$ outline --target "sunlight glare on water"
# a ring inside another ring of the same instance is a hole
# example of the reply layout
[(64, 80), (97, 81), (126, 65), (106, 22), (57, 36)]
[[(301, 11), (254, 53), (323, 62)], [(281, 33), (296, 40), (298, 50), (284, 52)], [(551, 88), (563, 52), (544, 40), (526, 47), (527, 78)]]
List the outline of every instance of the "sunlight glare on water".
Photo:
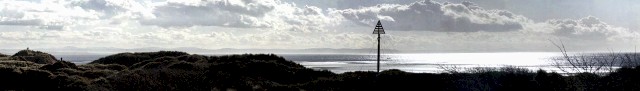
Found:
[[(550, 66), (551, 62), (550, 58), (560, 56), (560, 53), (550, 52), (505, 52), (503, 53), (432, 53), (410, 54), (390, 54), (381, 56), (381, 69), (398, 69), (410, 72), (428, 72), (430, 73), (439, 72), (443, 69), (438, 69), (438, 65), (455, 65), (459, 67), (493, 67), (514, 66), (523, 67), (534, 70), (539, 69), (547, 69), (554, 70)], [(320, 69), (324, 69), (339, 73), (353, 71), (375, 71), (376, 55), (360, 54), (349, 55), (341, 54), (331, 54), (317, 55), (305, 54), (303, 55), (283, 55), (283, 57), (311, 68)]]
[(423, 63), (446, 64), (474, 64), (501, 65), (499, 64), (506, 65), (515, 65), (513, 66), (522, 65), (522, 66), (529, 65), (547, 65), (549, 57), (560, 55), (556, 53), (526, 53), (522, 52), (520, 53), (443, 53), (421, 54), (391, 54), (398, 58), (400, 62), (405, 63)]

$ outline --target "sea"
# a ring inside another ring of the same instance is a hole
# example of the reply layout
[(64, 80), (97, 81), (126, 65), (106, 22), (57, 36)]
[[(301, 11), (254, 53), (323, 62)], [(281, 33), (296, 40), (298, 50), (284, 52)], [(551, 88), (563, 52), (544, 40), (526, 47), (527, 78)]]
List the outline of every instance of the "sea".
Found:
[[(398, 69), (403, 71), (419, 73), (435, 73), (444, 72), (446, 68), (464, 69), (478, 67), (503, 67), (507, 66), (530, 69), (534, 71), (540, 69), (557, 72), (558, 70), (553, 64), (552, 58), (561, 56), (563, 54), (556, 52), (499, 52), (495, 53), (426, 53), (404, 54), (385, 54), (381, 55), (380, 68), (381, 70), (394, 69)], [(306, 67), (318, 70), (328, 70), (336, 73), (340, 73), (356, 71), (376, 71), (377, 55), (373, 54), (276, 54), (288, 60), (298, 63)], [(78, 64), (85, 64), (109, 55), (54, 55), (57, 57)]]

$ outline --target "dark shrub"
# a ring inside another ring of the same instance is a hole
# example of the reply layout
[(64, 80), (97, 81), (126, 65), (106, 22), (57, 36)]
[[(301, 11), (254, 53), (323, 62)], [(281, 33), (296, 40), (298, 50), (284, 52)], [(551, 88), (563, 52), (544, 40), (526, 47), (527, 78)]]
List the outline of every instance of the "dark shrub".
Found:
[[(373, 82), (374, 84), (372, 88), (372, 89), (377, 90), (384, 90), (388, 91), (393, 90), (399, 90), (403, 91), (410, 90), (434, 90), (439, 91), (446, 90), (454, 86), (448, 87), (452, 84), (445, 78), (440, 74), (424, 73), (411, 73), (403, 71), (396, 69), (389, 69), (391, 70), (386, 70), (382, 71), (378, 76), (377, 74), (377, 81)], [(415, 84), (418, 83), (420, 84)]]
[(241, 55), (219, 56), (214, 58), (210, 58), (208, 62), (215, 63), (210, 66), (209, 71), (224, 71), (230, 74), (238, 75), (242, 75), (252, 77), (257, 77), (265, 79), (276, 82), (282, 84), (291, 84), (305, 82), (315, 79), (319, 77), (327, 77), (333, 75), (333, 73), (328, 73), (320, 71), (315, 71), (293, 62), (285, 60), (284, 58), (277, 56), (273, 54), (245, 54)]
[(20, 88), (18, 87), (21, 82), (18, 81), (18, 78), (21, 78), (22, 73), (21, 70), (13, 68), (14, 67), (0, 67), (0, 74), (2, 75), (0, 78), (0, 90), (17, 90)]
[(24, 69), (6, 68), (0, 67), (0, 74), (2, 74), (2, 78), (0, 78), (0, 90), (40, 90), (51, 89), (56, 88), (58, 84), (54, 83), (51, 79), (52, 78), (53, 74), (45, 70), (31, 69)]
[(191, 62), (186, 62), (182, 61), (184, 62), (180, 62), (174, 63), (169, 65), (168, 68), (173, 69), (191, 70), (201, 70), (205, 67), (203, 66), (196, 66), (199, 64), (189, 63)]
[(45, 66), (40, 67), (40, 69), (52, 71), (63, 68), (79, 69), (78, 68), (74, 63), (73, 63), (66, 61), (59, 61), (53, 64), (43, 65)]
[(614, 72), (604, 77), (603, 77), (602, 81), (603, 83), (601, 84), (605, 84), (607, 85), (602, 87), (603, 90), (620, 91), (636, 91), (640, 90), (640, 77), (640, 71), (639, 67), (632, 68), (628, 67), (624, 67), (618, 69)]
[(77, 91), (79, 91), (87, 89), (88, 86), (90, 81), (87, 79), (83, 77), (77, 76), (57, 75), (59, 76), (56, 76), (52, 79), (54, 83), (58, 83), (54, 85), (57, 85), (56, 89), (59, 90)]
[(579, 73), (573, 76), (572, 76), (567, 77), (569, 81), (572, 86), (570, 90), (580, 90), (585, 91), (583, 90), (590, 91), (597, 90), (598, 87), (600, 87), (599, 81), (601, 77), (599, 75), (591, 73), (586, 73), (587, 72), (583, 73)]
[(86, 64), (84, 65), (79, 65), (79, 69), (80, 68), (88, 70), (111, 70), (120, 71), (128, 69), (129, 68), (123, 65), (117, 64)]
[(189, 62), (205, 61), (209, 59), (208, 58), (207, 56), (197, 55), (185, 55), (187, 56), (182, 56), (178, 57), (178, 60), (183, 60)]
[(0, 61), (0, 67), (16, 67), (31, 68), (38, 68), (42, 66), (44, 64), (39, 64), (27, 61), (18, 61), (12, 60), (10, 61)]
[(80, 76), (92, 79), (94, 79), (102, 77), (107, 77), (114, 74), (118, 73), (118, 71), (110, 70), (87, 70), (89, 71), (84, 71)]
[(170, 64), (166, 64), (168, 63), (181, 61), (179, 60), (175, 57), (171, 56), (166, 56), (168, 57), (161, 57), (148, 60), (136, 63), (128, 68), (134, 69), (141, 68), (161, 68), (160, 65), (161, 64), (164, 62), (166, 62), (164, 67), (165, 67)]
[(138, 90), (142, 89), (147, 90), (193, 90), (198, 91), (207, 90), (211, 90), (212, 85), (209, 81), (205, 80), (206, 76), (204, 75), (203, 70), (187, 70), (173, 69), (160, 68), (156, 69), (140, 69), (118, 73), (119, 74), (106, 78), (108, 86), (113, 86), (106, 89), (115, 90)]
[(569, 87), (568, 86), (567, 82), (566, 82), (564, 77), (559, 74), (554, 72), (552, 73), (547, 73), (546, 71), (542, 70), (538, 70), (536, 75), (534, 79), (537, 83), (537, 90), (544, 91), (567, 91)]

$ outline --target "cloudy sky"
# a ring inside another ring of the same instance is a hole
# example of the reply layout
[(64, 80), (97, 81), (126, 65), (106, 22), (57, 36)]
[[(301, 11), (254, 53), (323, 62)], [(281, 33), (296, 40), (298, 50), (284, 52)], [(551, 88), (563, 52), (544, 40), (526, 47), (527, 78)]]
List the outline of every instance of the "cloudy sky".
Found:
[(336, 48), (375, 48), (375, 38), (372, 32), (376, 22), (381, 20), (387, 34), (382, 36), (383, 48), (400, 50), (465, 51), (485, 51), (489, 52), (510, 51), (556, 51), (550, 41), (561, 41), (572, 50), (586, 51), (603, 50), (628, 51), (640, 44), (640, 1), (636, 0), (473, 0), (469, 1), (457, 0), (420, 0), (416, 1), (404, 0), (166, 0), (1, 0), (0, 5), (0, 48), (56, 48), (70, 46), (84, 48), (100, 47), (129, 48), (158, 47), (165, 48), (192, 47), (210, 49), (230, 48), (275, 49)]

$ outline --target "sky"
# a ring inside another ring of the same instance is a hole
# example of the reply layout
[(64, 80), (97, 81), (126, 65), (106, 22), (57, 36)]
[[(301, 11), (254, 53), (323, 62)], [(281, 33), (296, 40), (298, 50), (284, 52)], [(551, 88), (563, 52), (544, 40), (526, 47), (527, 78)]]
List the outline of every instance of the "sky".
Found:
[(554, 51), (558, 49), (551, 42), (563, 43), (571, 51), (633, 51), (640, 42), (640, 1), (636, 0), (471, 0), (467, 1), (459, 0), (165, 0), (1, 0), (0, 5), (0, 47), (12, 49), (29, 47), (34, 48), (55, 48), (68, 47), (91, 48), (101, 47), (116, 48), (143, 48), (147, 47), (168, 48), (191, 47), (209, 49), (234, 48), (239, 49), (295, 49), (318, 48), (347, 48), (351, 49), (368, 48), (375, 48), (375, 36), (372, 32), (378, 20), (382, 22), (386, 33), (381, 37), (383, 49), (430, 51), (484, 52), (519, 51)]

